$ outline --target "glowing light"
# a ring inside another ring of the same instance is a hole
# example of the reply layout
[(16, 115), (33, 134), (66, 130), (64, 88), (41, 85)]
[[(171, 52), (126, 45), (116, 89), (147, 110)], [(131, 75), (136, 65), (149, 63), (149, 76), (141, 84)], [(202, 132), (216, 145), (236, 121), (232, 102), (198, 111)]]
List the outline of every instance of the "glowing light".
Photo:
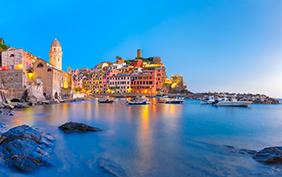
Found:
[(18, 69), (22, 69), (23, 67), (23, 65), (22, 64), (18, 64), (17, 67)]
[(64, 88), (68, 88), (68, 84), (67, 81), (64, 81)]
[(173, 88), (178, 84), (176, 83), (174, 83), (170, 86)]
[(34, 75), (34, 73), (28, 73), (27, 75), (29, 79), (32, 79)]

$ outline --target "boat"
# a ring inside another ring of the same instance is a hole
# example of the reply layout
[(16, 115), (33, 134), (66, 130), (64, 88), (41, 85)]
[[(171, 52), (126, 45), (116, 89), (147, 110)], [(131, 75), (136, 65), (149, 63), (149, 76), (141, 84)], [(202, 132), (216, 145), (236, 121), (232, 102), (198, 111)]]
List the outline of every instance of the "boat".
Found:
[(222, 100), (215, 104), (218, 106), (224, 106), (239, 107), (247, 107), (253, 102), (249, 101), (238, 101), (234, 96), (232, 97), (226, 98)]
[(149, 100), (145, 99), (139, 99), (135, 98), (135, 99), (128, 100), (127, 103), (129, 105), (142, 105), (147, 104), (147, 101)]
[(99, 99), (98, 102), (101, 103), (113, 103), (114, 100), (110, 99)]
[(204, 96), (206, 97), (202, 98), (200, 103), (203, 104), (214, 104), (219, 101), (213, 97), (215, 96), (210, 96), (208, 97)]
[(200, 104), (208, 104), (209, 99), (206, 97), (204, 98), (202, 98)]
[(164, 103), (165, 101), (165, 99), (163, 98), (158, 98), (158, 103)]
[(167, 99), (169, 100), (165, 100), (164, 103), (169, 104), (180, 104), (184, 102), (184, 100), (178, 99)]

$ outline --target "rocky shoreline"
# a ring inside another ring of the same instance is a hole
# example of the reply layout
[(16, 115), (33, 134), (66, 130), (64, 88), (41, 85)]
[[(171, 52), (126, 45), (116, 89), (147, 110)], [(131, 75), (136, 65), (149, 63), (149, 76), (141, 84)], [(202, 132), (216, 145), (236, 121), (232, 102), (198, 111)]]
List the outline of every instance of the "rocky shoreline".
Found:
[(188, 96), (188, 98), (193, 98), (200, 99), (207, 96), (216, 96), (231, 95), (235, 97), (238, 101), (251, 101), (256, 104), (280, 104), (280, 102), (278, 99), (274, 98), (271, 97), (263, 94), (259, 94), (243, 93), (230, 93), (226, 92), (222, 93), (214, 92), (213, 93), (209, 92), (206, 92), (202, 93), (195, 93), (191, 95)]
[[(50, 134), (42, 131), (36, 127), (31, 127), (28, 125), (22, 125), (14, 127), (8, 130), (5, 129), (6, 125), (0, 123), (0, 128), (3, 127), (0, 132), (0, 152), (2, 155), (0, 158), (0, 166), (6, 168), (21, 172), (29, 172), (37, 170), (43, 167), (52, 168), (50, 167), (56, 166), (56, 162), (57, 158), (54, 151), (55, 145), (55, 138)], [(126, 171), (122, 167), (122, 166), (112, 160), (101, 157), (95, 162), (93, 158), (93, 160), (95, 165), (105, 173), (108, 173), (114, 176), (127, 177)], [(58, 127), (64, 132), (68, 134), (72, 132), (80, 133), (102, 131), (102, 129), (96, 128), (82, 123), (72, 122), (68, 122)]]

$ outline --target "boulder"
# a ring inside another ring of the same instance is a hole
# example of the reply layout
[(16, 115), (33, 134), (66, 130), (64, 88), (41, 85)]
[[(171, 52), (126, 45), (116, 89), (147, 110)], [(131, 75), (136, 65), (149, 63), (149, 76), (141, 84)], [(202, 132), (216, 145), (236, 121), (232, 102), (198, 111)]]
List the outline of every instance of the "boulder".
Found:
[(252, 150), (246, 149), (237, 149), (232, 146), (225, 145), (229, 150), (230, 152), (244, 154), (251, 155), (253, 159), (254, 159), (259, 162), (261, 162), (267, 164), (282, 164), (282, 147), (278, 147), (278, 146), (275, 147), (271, 147), (265, 148), (259, 151)]
[(269, 148), (265, 148), (255, 153), (253, 157), (256, 160), (263, 163), (270, 164), (282, 164), (282, 147), (267, 147)]
[(65, 132), (65, 133), (78, 132), (86, 132), (90, 131), (94, 132), (97, 131), (101, 131), (101, 129), (93, 127), (87, 125), (82, 123), (73, 122), (69, 122), (67, 123), (66, 123), (60, 126), (59, 128)]
[(122, 177), (126, 177), (127, 175), (124, 169), (118, 164), (108, 159), (102, 158), (101, 157), (98, 161), (99, 163), (99, 167), (105, 171), (107, 173), (109, 173), (113, 175), (113, 176)]
[(54, 155), (53, 148), (54, 147), (52, 142), (54, 139), (50, 134), (41, 132), (37, 128), (26, 125), (21, 125), (23, 126), (18, 126), (11, 129), (1, 135), (0, 142), (0, 152), (2, 156), (0, 160), (1, 165), (8, 167), (15, 170), (22, 171), (26, 172), (31, 171), (43, 166), (52, 166), (54, 158), (52, 156)]

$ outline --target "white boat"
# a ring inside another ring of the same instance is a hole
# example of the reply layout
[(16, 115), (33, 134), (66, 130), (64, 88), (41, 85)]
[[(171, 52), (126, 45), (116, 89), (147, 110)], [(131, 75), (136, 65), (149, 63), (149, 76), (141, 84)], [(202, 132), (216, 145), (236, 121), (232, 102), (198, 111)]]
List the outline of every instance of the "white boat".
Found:
[(215, 102), (215, 100), (213, 96), (208, 96), (210, 97), (205, 97), (201, 99), (201, 104), (214, 104)]
[(226, 98), (215, 104), (218, 106), (224, 106), (239, 107), (246, 107), (248, 106), (253, 102), (249, 101), (236, 101), (238, 100), (234, 97), (229, 97), (231, 98)]
[(202, 98), (200, 104), (208, 104), (209, 99), (207, 98)]
[(184, 102), (184, 100), (178, 99), (168, 99), (164, 101), (164, 103), (171, 104), (179, 104)]
[(127, 103), (129, 105), (140, 105), (149, 104), (147, 102), (149, 101), (146, 99), (131, 99), (133, 100), (128, 100)]

